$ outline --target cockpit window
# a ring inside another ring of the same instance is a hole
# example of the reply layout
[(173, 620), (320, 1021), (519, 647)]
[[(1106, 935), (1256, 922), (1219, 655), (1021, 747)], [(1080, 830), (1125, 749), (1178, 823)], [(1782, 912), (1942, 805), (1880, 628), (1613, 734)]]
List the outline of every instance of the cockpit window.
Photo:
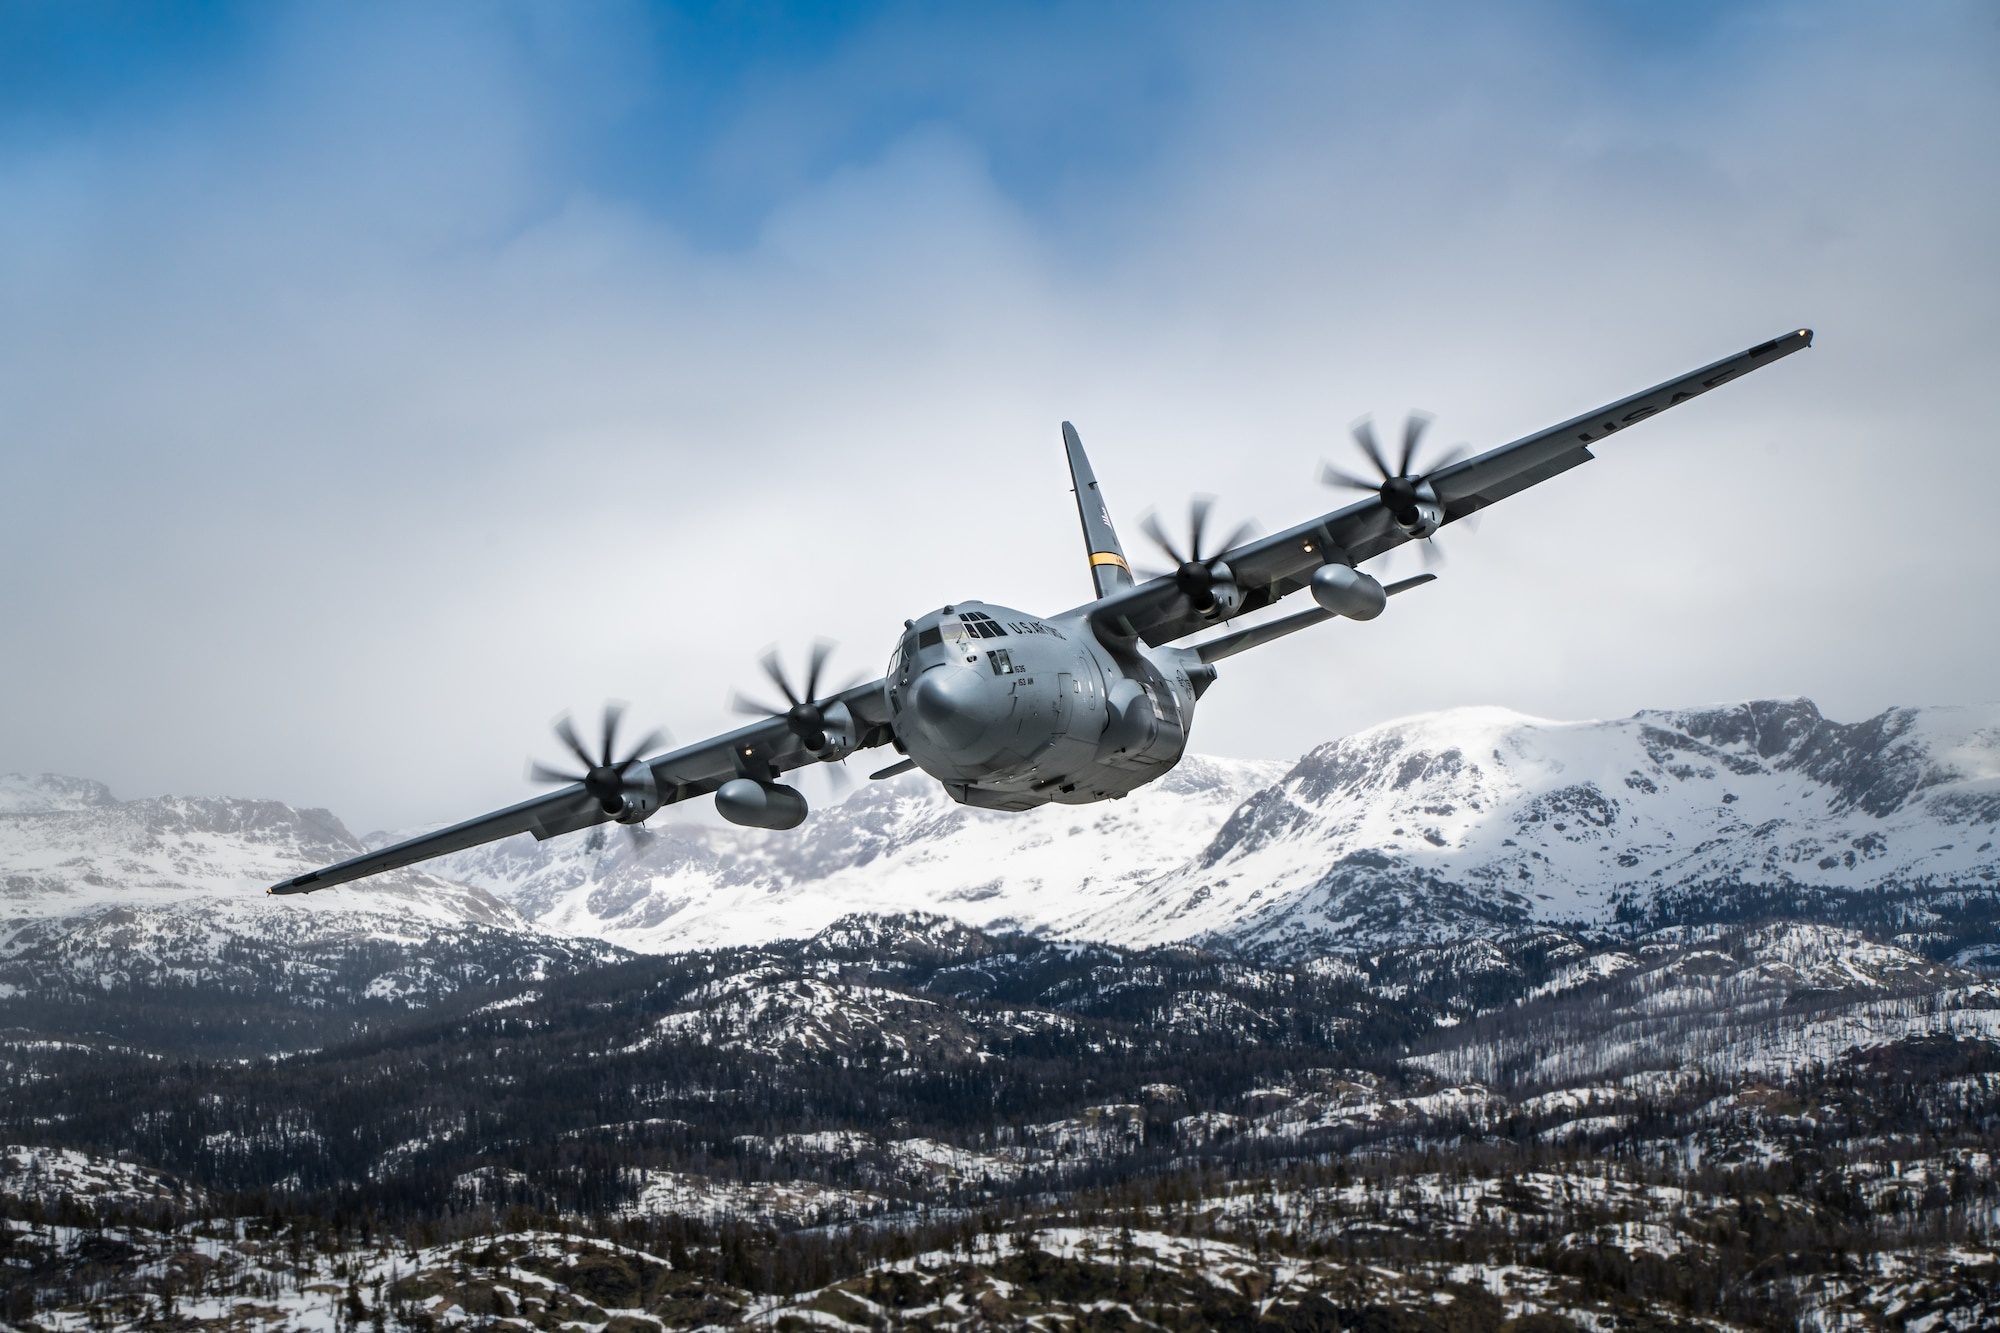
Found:
[(986, 655), (990, 663), (993, 674), (1000, 676), (1012, 674), (1019, 669), (1012, 663), (1009, 651), (1004, 649), (990, 650)]
[(917, 636), (917, 645), (919, 649), (939, 646), (942, 642), (942, 632), (939, 627), (933, 626), (922, 629)]
[(1001, 624), (985, 613), (968, 611), (961, 613), (965, 629), (978, 638), (996, 638), (1005, 636), (1008, 632)]

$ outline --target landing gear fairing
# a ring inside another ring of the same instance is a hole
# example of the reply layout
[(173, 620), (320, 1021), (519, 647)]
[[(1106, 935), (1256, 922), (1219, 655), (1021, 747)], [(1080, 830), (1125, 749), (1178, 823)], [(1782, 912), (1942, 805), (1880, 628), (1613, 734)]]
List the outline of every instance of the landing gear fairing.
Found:
[[(1390, 597), (1433, 580), (1429, 573), (1384, 586), (1359, 566), (1591, 459), (1593, 443), (1728, 381), (1811, 345), (1812, 331), (1801, 329), (1557, 426), (1469, 458), (1448, 456), (1418, 467), (1419, 442), (1428, 418), (1410, 417), (1393, 467), (1368, 422), (1355, 426), (1355, 440), (1380, 480), (1365, 480), (1327, 465), (1324, 482), (1365, 492), (1367, 498), (1273, 535), (1252, 539), (1245, 528), (1206, 546), (1207, 504), (1197, 501), (1184, 542), (1149, 520), (1145, 530), (1174, 566), (1158, 576), (1135, 580), (1075, 428), (1062, 427), (1096, 597), (1052, 617), (977, 601), (954, 603), (907, 621), (882, 678), (820, 694), (825, 647), (816, 648), (805, 680), (795, 687), (771, 656), (765, 664), (786, 705), (739, 703), (760, 719), (728, 734), (647, 758), (614, 752), (615, 714), (608, 713), (601, 752), (593, 756), (565, 721), (557, 729), (584, 773), (537, 772), (562, 787), (503, 810), (281, 882), (271, 893), (312, 892), (526, 831), (541, 840), (615, 821), (635, 828), (661, 808), (712, 793), (723, 817), (748, 826), (789, 830), (808, 818), (806, 798), (780, 778), (813, 763), (837, 764), (859, 751), (893, 746), (903, 757), (872, 776), (922, 769), (964, 805), (1013, 811), (1118, 798), (1168, 772), (1184, 754), (1197, 703), (1217, 679), (1217, 661), (1338, 616), (1364, 622), (1382, 613)], [(1309, 593), (1309, 609), (1239, 628), (1230, 623), (1300, 592)], [(1185, 647), (1179, 641), (1226, 626), (1228, 631)]]

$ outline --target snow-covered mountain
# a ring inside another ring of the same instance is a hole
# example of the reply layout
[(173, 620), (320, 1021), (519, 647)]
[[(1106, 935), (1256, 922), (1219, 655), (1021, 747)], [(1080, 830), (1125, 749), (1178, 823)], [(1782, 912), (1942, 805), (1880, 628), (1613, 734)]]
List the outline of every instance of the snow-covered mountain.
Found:
[(2000, 873), (2000, 707), (1895, 709), (1855, 725), (1829, 721), (1803, 699), (1638, 715), (1611, 722), (1551, 722), (1500, 709), (1458, 709), (1385, 724), (1309, 752), (1281, 781), (1245, 802), (1197, 857), (1069, 923), (1078, 933), (1140, 943), (1208, 936), (1286, 953), (1456, 937), (1540, 921), (1604, 923), (1688, 893), (1779, 887), (1838, 891), (1926, 888), (1991, 889)]
[(982, 928), (1065, 932), (1088, 911), (1120, 899), (1197, 857), (1244, 801), (1285, 775), (1285, 764), (1190, 757), (1166, 777), (1123, 800), (1084, 807), (1050, 806), (1024, 813), (986, 812), (957, 804), (921, 773), (871, 784), (791, 833), (670, 824), (642, 848), (622, 838), (509, 839), (433, 862), (440, 873), (491, 890), (541, 925), (651, 953), (807, 936), (852, 913), (939, 912)]
[(298, 809), (276, 802), (225, 798), (164, 797), (120, 802), (101, 783), (53, 775), (0, 775), (0, 917), (11, 930), (32, 919), (78, 916), (97, 908), (184, 908), (196, 901), (227, 910), (234, 920), (306, 918), (325, 930), (350, 917), (381, 918), (371, 929), (422, 930), (430, 926), (472, 924), (526, 930), (528, 924), (517, 912), (482, 889), (411, 869), (316, 893), (277, 900), (263, 893), (274, 881), (360, 853), (364, 848), (328, 810)]
[(1799, 890), (1852, 898), (1868, 890), (1995, 899), (2000, 881), (2000, 707), (1897, 709), (1852, 725), (1828, 720), (1806, 699), (1641, 714), (1609, 722), (1552, 722), (1494, 708), (1456, 709), (1388, 723), (1312, 750), (1294, 765), (1188, 757), (1173, 773), (1122, 801), (1013, 814), (962, 808), (920, 773), (869, 785), (792, 833), (668, 823), (645, 845), (587, 834), (537, 843), (523, 836), (336, 890), (274, 901), (260, 891), (276, 878), (351, 855), (360, 846), (330, 814), (263, 802), (173, 798), (116, 803), (98, 784), (54, 778), (0, 780), (1, 954), (16, 949), (34, 924), (116, 909), (160, 929), (202, 913), (218, 933), (404, 935), (468, 926), (549, 932), (652, 953), (805, 937), (848, 914), (938, 912), (980, 928), (1022, 930), (1133, 945), (1195, 939), (1288, 956), (1482, 935), (1539, 925), (1686, 920), (1665, 909), (1695, 894), (1726, 906), (1733, 895)]
[[(0, 1001), (12, 1002), (10, 1022), (58, 1034), (74, 1023), (137, 1042), (176, 1038), (176, 1026), (217, 1050), (259, 1049), (270, 1042), (301, 1043), (344, 1030), (370, 1007), (427, 1005), (468, 986), (524, 979), (593, 965), (620, 952), (599, 942), (572, 940), (537, 927), (485, 890), (412, 869), (310, 895), (273, 898), (263, 891), (276, 880), (359, 853), (363, 846), (329, 813), (267, 801), (174, 797), (119, 801), (100, 783), (64, 777), (0, 776)], [(234, 1003), (228, 1021), (188, 1022), (187, 1006)], [(118, 1013), (85, 1012), (69, 1002), (81, 994), (112, 1002)]]
[(1008, 815), (957, 807), (920, 773), (869, 787), (792, 834), (679, 825), (649, 846), (518, 839), (448, 858), (440, 872), (489, 889), (543, 925), (651, 952), (806, 935), (851, 912), (938, 911), (980, 927), (1025, 929), (1133, 945), (1196, 939), (1288, 954), (1456, 938), (1548, 922), (1598, 923), (1649, 911), (1680, 893), (1778, 887), (1855, 890), (1996, 886), (2000, 871), (2000, 707), (1897, 709), (1856, 725), (1829, 721), (1806, 699), (1642, 714), (1611, 722), (1551, 722), (1496, 708), (1455, 709), (1385, 724), (1313, 750), (1293, 766), (1191, 758), (1166, 779), (1118, 803)]

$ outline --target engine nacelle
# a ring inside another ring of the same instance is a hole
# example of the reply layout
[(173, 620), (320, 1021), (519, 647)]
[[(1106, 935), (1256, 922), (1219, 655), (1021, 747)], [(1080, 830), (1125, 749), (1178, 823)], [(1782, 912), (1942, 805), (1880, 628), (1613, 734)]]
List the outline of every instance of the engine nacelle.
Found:
[(623, 796), (621, 809), (613, 818), (623, 824), (639, 824), (658, 810), (659, 802), (653, 793), (628, 790)]
[(813, 752), (815, 758), (825, 762), (840, 762), (854, 752), (857, 736), (857, 726), (850, 710), (844, 702), (837, 700), (821, 708), (821, 727), (827, 743)]
[(625, 786), (620, 796), (620, 808), (611, 815), (617, 822), (624, 824), (639, 824), (660, 808), (658, 787), (651, 769), (641, 763), (628, 771), (624, 779)]
[(1234, 618), (1240, 608), (1243, 594), (1234, 579), (1233, 573), (1225, 563), (1219, 560), (1210, 563), (1210, 570), (1213, 580), (1207, 592), (1212, 604), (1203, 613), (1215, 619), (1226, 620)]
[(1386, 592), (1380, 583), (1369, 575), (1340, 564), (1326, 564), (1317, 569), (1312, 576), (1311, 593), (1316, 603), (1325, 610), (1335, 615), (1357, 620), (1370, 620), (1381, 614), (1386, 605)]
[(806, 820), (808, 812), (807, 802), (801, 793), (793, 788), (779, 784), (761, 782), (748, 778), (737, 778), (722, 785), (715, 794), (715, 809), (728, 821), (743, 826), (779, 830), (794, 829)]
[(1414, 488), (1411, 509), (1400, 513), (1391, 513), (1400, 528), (1413, 539), (1424, 540), (1434, 535), (1444, 523), (1444, 509), (1430, 483), (1427, 479)]

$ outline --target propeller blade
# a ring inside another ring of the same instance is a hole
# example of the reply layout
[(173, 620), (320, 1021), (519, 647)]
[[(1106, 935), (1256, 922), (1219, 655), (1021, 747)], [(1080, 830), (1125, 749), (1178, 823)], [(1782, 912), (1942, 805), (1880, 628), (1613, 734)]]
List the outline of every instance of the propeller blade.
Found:
[(1328, 464), (1323, 464), (1320, 479), (1321, 483), (1330, 487), (1350, 489), (1373, 494), (1379, 492), (1381, 483), (1363, 480), (1341, 471)]
[(807, 680), (804, 693), (806, 701), (815, 703), (819, 698), (818, 688), (822, 672), (828, 658), (836, 645), (831, 640), (823, 639), (815, 640), (810, 656)]
[(786, 717), (786, 710), (774, 708), (760, 701), (745, 696), (739, 693), (732, 693), (730, 700), (730, 709), (739, 714), (768, 717)]
[(654, 833), (639, 824), (628, 824), (623, 826), (632, 844), (634, 855), (640, 855), (649, 850), (654, 840)]
[(1390, 471), (1375, 437), (1372, 425), (1372, 418), (1364, 416), (1354, 423), (1351, 429), (1353, 437), (1385, 481), (1395, 475)]
[(1398, 475), (1411, 475), (1411, 467), (1419, 441), (1425, 431), (1434, 419), (1433, 414), (1413, 410), (1406, 418)]
[(777, 686), (790, 705), (795, 706), (803, 702), (785, 678), (777, 651), (775, 646), (767, 651), (760, 661), (767, 675)]
[(1258, 530), (1258, 524), (1252, 520), (1245, 520), (1237, 526), (1219, 546), (1214, 554), (1219, 557), (1225, 554), (1256, 534)]
[(604, 847), (604, 831), (601, 825), (593, 827), (589, 836), (586, 841), (586, 850), (592, 854), (601, 853)]
[(1421, 544), (1423, 562), (1426, 569), (1430, 569), (1446, 563), (1447, 557), (1442, 547), (1433, 538), (1424, 540)]
[(836, 801), (850, 793), (854, 786), (854, 778), (843, 761), (823, 766), (827, 772), (830, 787)]
[(1467, 444), (1458, 444), (1450, 447), (1443, 455), (1427, 464), (1424, 471), (1427, 476), (1438, 472), (1465, 456), (1471, 446)]
[(555, 733), (587, 769), (594, 766), (592, 758), (581, 742), (576, 732), (572, 721), (568, 714), (564, 714), (556, 722), (553, 728)]
[(626, 757), (614, 765), (621, 773), (635, 763), (647, 752), (665, 743), (667, 739), (664, 730), (656, 728), (641, 739)]
[(625, 711), (625, 705), (615, 701), (607, 701), (604, 708), (602, 738), (602, 756), (601, 765), (608, 767), (613, 764), (615, 739), (617, 731)]
[(1169, 556), (1176, 566), (1187, 563), (1187, 557), (1183, 556), (1166, 534), (1159, 521), (1156, 514), (1149, 510), (1141, 519), (1141, 527), (1146, 536), (1165, 553)]
[(1214, 503), (1214, 496), (1197, 495), (1190, 502), (1190, 560), (1199, 563), (1203, 561), (1202, 540), (1208, 519)]
[(529, 769), (529, 777), (531, 781), (542, 783), (563, 784), (579, 783), (584, 780), (584, 775), (574, 775), (551, 769), (537, 762), (531, 762)]

